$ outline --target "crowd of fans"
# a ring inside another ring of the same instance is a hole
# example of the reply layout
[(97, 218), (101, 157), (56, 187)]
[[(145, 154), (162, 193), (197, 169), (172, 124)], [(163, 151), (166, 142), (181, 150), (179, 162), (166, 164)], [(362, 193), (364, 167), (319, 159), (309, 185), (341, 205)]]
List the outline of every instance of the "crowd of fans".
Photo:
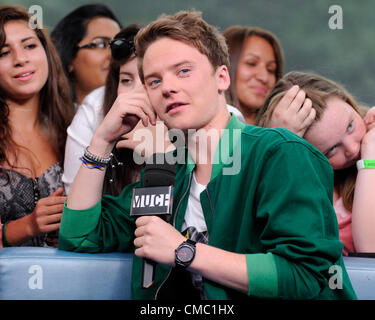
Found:
[[(146, 26), (132, 24), (123, 28), (119, 18), (106, 6), (90, 4), (78, 8), (63, 18), (49, 35), (41, 28), (31, 29), (28, 24), (30, 16), (23, 7), (0, 6), (0, 210), (2, 246), (49, 246), (61, 249), (86, 252), (119, 251), (134, 252), (133, 282), (138, 284), (141, 257), (156, 261), (157, 292), (133, 290), (133, 298), (178, 297), (182, 294), (165, 280), (191, 275), (190, 285), (199, 299), (239, 298), (245, 295), (261, 297), (343, 299), (356, 298), (349, 282), (339, 293), (327, 287), (328, 269), (332, 264), (343, 265), (342, 256), (357, 252), (373, 252), (375, 247), (372, 187), (375, 180), (375, 153), (375, 110), (357, 104), (349, 92), (339, 84), (317, 74), (295, 71), (284, 74), (284, 59), (281, 45), (275, 34), (261, 28), (235, 25), (220, 33), (193, 10), (160, 17)], [(194, 165), (178, 164), (174, 197), (174, 218), (169, 222), (151, 216), (134, 219), (129, 214), (132, 190), (142, 185), (144, 163), (135, 161), (141, 142), (143, 146), (140, 156), (146, 158), (155, 153), (175, 152), (186, 147)], [(167, 135), (169, 129), (179, 129), (189, 139), (188, 130), (240, 130), (240, 143), (230, 144), (228, 152), (232, 157), (240, 144), (241, 171), (233, 176), (223, 174), (223, 164), (212, 164), (216, 148), (224, 148), (221, 142), (213, 142), (206, 152), (210, 161), (205, 163), (187, 146), (174, 145)], [(176, 256), (187, 237), (194, 257), (184, 264)], [(145, 130), (153, 139), (146, 144), (135, 136), (138, 130)], [(164, 139), (157, 139), (158, 127)]]

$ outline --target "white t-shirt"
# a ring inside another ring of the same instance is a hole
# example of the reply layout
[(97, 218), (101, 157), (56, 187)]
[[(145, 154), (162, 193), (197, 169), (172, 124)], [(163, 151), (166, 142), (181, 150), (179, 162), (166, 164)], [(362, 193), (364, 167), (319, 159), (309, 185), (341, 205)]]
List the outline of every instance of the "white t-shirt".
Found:
[(228, 111), (235, 115), (241, 122), (246, 123), (246, 122), (243, 115), (242, 114), (240, 110), (235, 107), (231, 105), (227, 104), (227, 107)]
[(188, 227), (192, 226), (196, 228), (198, 232), (207, 231), (207, 228), (200, 200), (200, 193), (206, 189), (206, 186), (198, 183), (195, 177), (195, 172), (193, 175), (190, 192), (184, 221), (182, 227), (182, 232)]

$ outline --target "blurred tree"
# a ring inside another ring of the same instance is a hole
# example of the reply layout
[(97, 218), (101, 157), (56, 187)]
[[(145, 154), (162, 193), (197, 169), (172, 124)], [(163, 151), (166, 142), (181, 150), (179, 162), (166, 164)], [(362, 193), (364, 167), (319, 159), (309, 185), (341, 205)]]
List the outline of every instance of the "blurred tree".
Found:
[[(124, 25), (136, 22), (145, 24), (154, 19), (163, 13), (173, 13), (179, 10), (194, 8), (203, 12), (204, 18), (210, 23), (216, 25), (220, 31), (231, 25), (237, 24), (246, 25), (255, 25), (270, 30), (278, 36), (282, 44), (286, 60), (286, 72), (294, 70), (314, 71), (341, 83), (362, 103), (369, 105), (375, 105), (375, 66), (373, 59), (375, 52), (375, 23), (372, 16), (375, 9), (375, 2), (370, 0), (357, 1), (353, 0), (328, 1), (324, 0), (307, 1), (295, 0), (231, 0), (136, 0), (106, 0), (105, 3), (115, 12)], [(32, 5), (40, 5), (43, 10), (43, 21), (48, 31), (65, 15), (77, 7), (94, 1), (80, 0), (16, 0), (8, 1), (0, 0), (2, 4), (10, 3), (24, 6), (28, 8)], [(330, 30), (328, 23), (331, 16), (328, 11), (331, 5), (340, 5), (343, 11), (343, 29)]]

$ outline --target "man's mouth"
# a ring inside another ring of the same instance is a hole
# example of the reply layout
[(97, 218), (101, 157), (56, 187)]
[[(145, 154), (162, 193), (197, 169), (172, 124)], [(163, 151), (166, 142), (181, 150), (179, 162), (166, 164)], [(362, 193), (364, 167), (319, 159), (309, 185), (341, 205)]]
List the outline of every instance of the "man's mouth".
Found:
[(169, 113), (170, 111), (182, 106), (183, 106), (187, 105), (185, 103), (175, 102), (177, 103), (172, 103), (168, 104), (166, 111), (166, 113)]

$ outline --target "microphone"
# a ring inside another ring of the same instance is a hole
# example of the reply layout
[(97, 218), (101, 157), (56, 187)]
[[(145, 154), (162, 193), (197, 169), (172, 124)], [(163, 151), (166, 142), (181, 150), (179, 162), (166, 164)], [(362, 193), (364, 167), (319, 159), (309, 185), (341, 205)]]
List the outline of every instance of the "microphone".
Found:
[[(165, 160), (164, 154), (153, 154), (151, 163), (146, 163), (143, 179), (143, 183), (144, 187), (138, 188), (134, 188), (130, 213), (130, 216), (138, 217), (148, 215), (159, 216), (165, 220), (169, 218), (172, 213), (173, 187), (175, 183), (176, 169), (175, 165), (168, 164)], [(149, 259), (143, 259), (142, 282), (141, 284), (142, 288), (148, 288), (154, 283), (154, 276), (155, 262)], [(158, 163), (158, 160), (163, 156), (163, 161)]]

